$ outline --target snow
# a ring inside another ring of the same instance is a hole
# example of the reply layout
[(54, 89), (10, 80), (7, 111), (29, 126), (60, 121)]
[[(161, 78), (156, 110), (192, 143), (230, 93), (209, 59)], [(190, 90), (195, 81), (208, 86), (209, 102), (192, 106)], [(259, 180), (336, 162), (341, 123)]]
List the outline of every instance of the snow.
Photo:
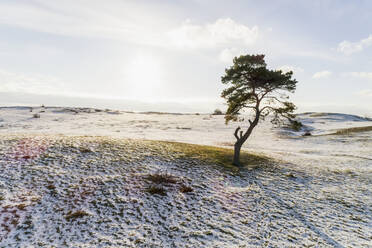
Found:
[[(201, 115), (188, 114), (132, 113), (109, 110), (96, 112), (98, 110), (92, 109), (51, 107), (47, 108), (34, 108), (30, 113), (30, 107), (15, 107), (11, 108), (0, 108), (0, 133), (13, 134), (21, 133), (36, 134), (59, 134), (73, 136), (85, 135), (92, 136), (106, 136), (118, 138), (126, 138), (156, 140), (175, 141), (188, 143), (231, 147), (235, 140), (233, 132), (239, 124), (246, 128), (247, 123), (233, 123), (225, 125), (223, 116), (200, 114)], [(366, 126), (372, 126), (372, 120), (356, 116), (343, 114), (311, 113), (298, 115), (299, 120), (304, 123), (314, 136), (310, 137), (302, 137), (303, 131), (297, 132), (274, 128), (269, 121), (264, 121), (257, 127), (245, 145), (245, 149), (260, 153), (290, 162), (306, 166), (328, 168), (332, 170), (371, 170), (370, 164), (372, 160), (371, 149), (372, 151), (371, 132), (355, 133), (349, 136), (325, 136), (342, 128)], [(32, 118), (34, 113), (39, 113), (42, 118)]]
[[(308, 113), (299, 115), (298, 119), (306, 125), (305, 129), (298, 132), (272, 127), (269, 121), (263, 121), (254, 132), (243, 149), (275, 158), (275, 163), (237, 171), (229, 171), (219, 166), (192, 159), (180, 159), (157, 146), (149, 147), (137, 139), (163, 140), (231, 147), (234, 141), (233, 132), (236, 126), (244, 123), (224, 124), (223, 116), (186, 114), (138, 113), (71, 108), (43, 108), (16, 107), (0, 109), (0, 247), (228, 247), (296, 247), (370, 247), (372, 228), (372, 193), (370, 188), (372, 177), (372, 132), (353, 133), (349, 135), (327, 135), (339, 129), (360, 126), (372, 126), (372, 121), (361, 117), (339, 114)], [(145, 176), (158, 171), (166, 171), (177, 178), (177, 183), (164, 185), (166, 196), (152, 195), (145, 191), (151, 184)], [(189, 193), (180, 192), (180, 184), (189, 185), (194, 190)], [(300, 136), (308, 129), (314, 136), (306, 137)], [(34, 113), (39, 113), (41, 118), (33, 118)]]

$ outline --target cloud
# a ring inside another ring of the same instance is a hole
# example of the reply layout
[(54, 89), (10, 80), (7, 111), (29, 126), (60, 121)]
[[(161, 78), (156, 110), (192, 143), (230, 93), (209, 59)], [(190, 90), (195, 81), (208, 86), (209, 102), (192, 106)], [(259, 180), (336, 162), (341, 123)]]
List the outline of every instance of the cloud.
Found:
[(60, 96), (83, 97), (98, 97), (90, 94), (82, 93), (77, 93), (75, 89), (70, 88), (60, 79), (54, 77), (36, 74), (28, 75), (12, 72), (6, 70), (0, 69), (0, 93), (21, 93), (43, 95), (56, 95)]
[(332, 74), (332, 72), (325, 70), (323, 71), (317, 72), (312, 76), (314, 79), (327, 78), (331, 76)]
[(233, 58), (241, 55), (245, 53), (244, 52), (243, 49), (233, 48), (226, 48), (221, 51), (220, 52), (218, 56), (219, 61), (225, 64), (232, 64), (233, 60)]
[(352, 76), (352, 77), (365, 79), (372, 80), (372, 72), (351, 72), (346, 75), (348, 75)]
[(293, 71), (295, 73), (300, 73), (304, 72), (304, 69), (300, 67), (288, 65), (284, 65), (276, 69), (281, 70), (284, 72), (286, 72)]
[(231, 63), (234, 57), (235, 52), (234, 50), (236, 49), (226, 48), (224, 49), (220, 52), (219, 57), (218, 57), (221, 62), (226, 64)]
[(372, 34), (366, 38), (356, 42), (344, 41), (338, 44), (337, 51), (338, 51), (347, 55), (350, 55), (354, 53), (359, 52), (368, 47), (372, 45)]
[(58, 91), (63, 88), (63, 84), (56, 79), (51, 77), (47, 77), (39, 75), (27, 76), (20, 74), (4, 70), (0, 70), (0, 92), (15, 92), (30, 93), (34, 93), (47, 94), (54, 91)]
[(86, 1), (74, 1), (70, 0), (60, 1), (36, 0), (38, 4), (18, 1), (6, 2), (0, 2), (0, 24), (41, 32), (57, 35), (79, 37), (87, 37), (125, 41), (141, 44), (162, 44), (163, 40), (159, 35), (161, 25), (158, 23), (166, 24), (161, 15), (155, 16), (150, 14), (153, 6), (148, 6), (148, 9), (138, 8), (139, 4), (132, 1), (123, 2), (116, 0), (108, 1), (103, 8), (102, 3), (94, 0)]
[[(254, 44), (258, 38), (259, 34), (259, 30), (257, 26), (250, 27), (240, 24), (229, 18), (220, 18), (213, 23), (203, 24), (205, 25), (194, 24), (189, 20), (184, 21), (181, 26), (173, 30), (168, 33), (171, 42), (175, 47), (195, 49), (196, 48), (206, 48), (231, 47), (234, 45), (243, 46), (248, 46)], [(227, 50), (223, 53), (227, 54)]]
[(96, 0), (84, 1), (78, 1), (68, 0), (62, 1), (34, 0), (39, 4), (34, 4), (26, 2), (0, 2), (0, 24), (62, 36), (83, 37), (118, 40), (143, 45), (172, 48), (221, 48), (251, 45), (257, 40), (259, 33), (258, 26), (248, 27), (229, 18), (220, 18), (211, 23), (202, 24), (192, 23), (189, 19), (179, 25), (175, 24), (174, 19), (166, 14), (158, 5), (149, 3), (145, 6), (135, 1), (128, 1), (110, 0), (103, 8), (101, 1)]

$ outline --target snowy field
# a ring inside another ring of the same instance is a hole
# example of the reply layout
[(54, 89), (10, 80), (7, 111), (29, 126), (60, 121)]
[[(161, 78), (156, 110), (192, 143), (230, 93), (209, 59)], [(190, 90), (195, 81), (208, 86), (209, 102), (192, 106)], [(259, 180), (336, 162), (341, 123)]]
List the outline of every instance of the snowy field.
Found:
[[(240, 125), (244, 127), (247, 123), (233, 123), (225, 125), (223, 116), (217, 116), (206, 114), (197, 115), (193, 114), (187, 115), (152, 113), (132, 113), (107, 110), (98, 112), (94, 109), (62, 108), (34, 108), (32, 113), (28, 107), (19, 108), (0, 108), (0, 133), (9, 134), (59, 134), (73, 136), (105, 136), (119, 138), (126, 138), (171, 141), (217, 146), (231, 147), (235, 141), (233, 134), (236, 126)], [(299, 119), (314, 136), (305, 138), (301, 136), (305, 131), (294, 132), (283, 129), (273, 128), (270, 122), (266, 121), (258, 125), (245, 145), (246, 150), (260, 153), (300, 165), (304, 167), (319, 167), (332, 170), (354, 170), (371, 172), (372, 150), (372, 141), (371, 132), (352, 133), (348, 135), (324, 135), (333, 133), (340, 129), (364, 126), (372, 126), (372, 120), (356, 116), (339, 114), (308, 113), (299, 115)], [(33, 118), (33, 114), (40, 114), (40, 118)]]
[[(232, 170), (196, 159), (177, 155), (168, 143), (146, 142), (141, 139), (171, 141), (227, 147), (231, 147), (234, 141), (233, 130), (239, 123), (224, 125), (223, 116), (146, 113), (134, 113), (71, 108), (35, 108), (0, 108), (0, 247), (267, 247), (371, 247), (372, 237), (372, 131), (335, 134), (340, 129), (372, 126), (372, 121), (362, 117), (339, 114), (308, 113), (297, 116), (305, 125), (304, 129), (296, 132), (282, 128), (275, 128), (267, 121), (261, 122), (245, 146), (245, 150), (272, 158), (265, 163), (259, 163), (238, 171)], [(161, 185), (165, 194), (151, 194), (147, 191), (153, 184), (148, 176), (158, 171), (166, 171), (175, 180)], [(192, 192), (182, 192), (184, 185), (192, 188)], [(301, 136), (309, 130), (313, 136)], [(33, 118), (36, 113), (41, 118)]]

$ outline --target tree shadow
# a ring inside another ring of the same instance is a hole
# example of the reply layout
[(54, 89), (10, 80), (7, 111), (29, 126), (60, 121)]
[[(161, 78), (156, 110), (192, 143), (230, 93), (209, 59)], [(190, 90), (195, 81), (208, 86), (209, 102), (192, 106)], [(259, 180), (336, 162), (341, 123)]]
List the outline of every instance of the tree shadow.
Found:
[[(279, 196), (273, 192), (263, 185), (262, 180), (257, 177), (258, 173), (262, 173), (262, 169), (251, 170), (243, 169), (242, 168), (242, 172), (248, 175), (260, 188), (264, 193), (266, 195), (276, 202), (280, 205), (283, 206), (290, 215), (299, 221), (305, 226), (318, 235), (326, 242), (331, 245), (338, 248), (342, 248), (345, 247), (325, 233), (309, 221), (307, 220), (305, 216), (295, 209), (295, 207), (291, 206), (287, 203)], [(297, 180), (296, 183), (300, 183), (306, 185), (312, 180)], [(289, 177), (288, 180), (292, 180)]]

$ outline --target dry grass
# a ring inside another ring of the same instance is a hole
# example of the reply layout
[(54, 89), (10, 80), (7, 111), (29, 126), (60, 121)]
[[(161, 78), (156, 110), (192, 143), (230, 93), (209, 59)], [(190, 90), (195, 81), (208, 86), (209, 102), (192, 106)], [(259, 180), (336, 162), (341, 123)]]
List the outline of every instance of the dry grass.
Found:
[(176, 177), (172, 175), (167, 173), (168, 172), (156, 172), (158, 173), (151, 174), (146, 176), (146, 179), (150, 180), (152, 182), (157, 184), (166, 183), (173, 184), (177, 182)]
[[(232, 165), (233, 155), (233, 149), (223, 148), (210, 146), (190, 144), (184, 143), (175, 142), (155, 141), (145, 141), (146, 143), (150, 143), (155, 146), (161, 149), (161, 153), (165, 153), (167, 154), (172, 153), (176, 158), (185, 159), (197, 159), (203, 161), (207, 163), (211, 163), (223, 166), (230, 169), (237, 170), (236, 166)], [(249, 153), (242, 151), (241, 154), (241, 163), (243, 166), (254, 167), (267, 164), (271, 162), (270, 158), (260, 155)]]
[(332, 135), (347, 135), (351, 133), (364, 132), (372, 131), (372, 126), (366, 126), (364, 127), (359, 127), (349, 128), (341, 129), (337, 131), (336, 132), (331, 134)]
[(309, 115), (311, 117), (323, 117), (329, 115), (326, 113), (314, 113)]
[(65, 217), (66, 220), (74, 220), (78, 218), (83, 218), (81, 217), (87, 216), (90, 214), (82, 210), (79, 210), (74, 212), (69, 212)]
[(85, 147), (80, 147), (79, 150), (81, 153), (88, 153), (93, 151), (89, 148)]
[(188, 193), (193, 192), (193, 188), (189, 186), (182, 184), (179, 190), (181, 193)]
[(166, 195), (166, 191), (164, 187), (155, 185), (153, 185), (149, 186), (146, 190), (146, 192), (151, 194), (153, 195), (157, 195), (155, 194), (164, 196)]
[[(168, 160), (179, 159), (195, 159), (208, 164), (214, 164), (222, 166), (227, 169), (235, 171), (239, 170), (236, 166), (232, 165), (233, 155), (233, 149), (202, 145), (165, 141), (120, 139), (110, 139), (103, 137), (99, 137), (89, 136), (91, 137), (82, 136), (75, 138), (80, 138), (100, 144), (96, 149), (111, 149), (126, 150), (127, 154), (145, 152), (146, 156), (163, 158)], [(250, 153), (243, 151), (241, 153), (241, 164), (246, 167), (255, 168), (266, 165), (269, 165), (274, 163), (273, 159), (259, 154)], [(128, 156), (121, 158), (123, 159), (130, 160)], [(137, 159), (141, 159), (141, 155)]]

